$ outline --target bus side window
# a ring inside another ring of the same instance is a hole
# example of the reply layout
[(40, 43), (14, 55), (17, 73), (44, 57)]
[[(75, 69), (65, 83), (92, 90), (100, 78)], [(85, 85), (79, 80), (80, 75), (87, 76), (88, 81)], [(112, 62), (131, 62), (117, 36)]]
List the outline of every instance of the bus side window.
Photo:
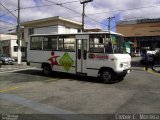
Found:
[(63, 50), (63, 41), (64, 39), (60, 37), (58, 40), (58, 50)]
[(67, 37), (69, 38), (64, 38), (64, 49), (70, 51), (74, 51), (75, 49), (75, 38), (71, 36)]
[(66, 37), (67, 36), (61, 36), (60, 38), (59, 36), (58, 46), (58, 50), (69, 51), (74, 51), (75, 49), (75, 40), (74, 36), (70, 36)]
[(95, 53), (104, 53), (104, 43), (105, 35), (90, 35), (90, 46), (89, 51)]
[(45, 37), (43, 41), (43, 50), (57, 50), (57, 38), (53, 36), (48, 36), (50, 37)]
[(39, 37), (33, 36), (35, 37), (31, 37), (30, 45), (30, 49), (33, 50), (42, 50), (42, 43), (43, 37)]

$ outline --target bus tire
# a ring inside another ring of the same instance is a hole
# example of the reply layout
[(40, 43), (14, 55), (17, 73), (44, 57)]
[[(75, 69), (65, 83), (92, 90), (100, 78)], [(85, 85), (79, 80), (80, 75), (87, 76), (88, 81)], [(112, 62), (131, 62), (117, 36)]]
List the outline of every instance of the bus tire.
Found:
[(52, 72), (51, 66), (48, 64), (44, 64), (43, 67), (43, 74), (46, 76), (50, 76)]
[(100, 72), (100, 77), (101, 81), (103, 81), (105, 83), (113, 83), (114, 81), (114, 72), (112, 70), (108, 69), (105, 69)]

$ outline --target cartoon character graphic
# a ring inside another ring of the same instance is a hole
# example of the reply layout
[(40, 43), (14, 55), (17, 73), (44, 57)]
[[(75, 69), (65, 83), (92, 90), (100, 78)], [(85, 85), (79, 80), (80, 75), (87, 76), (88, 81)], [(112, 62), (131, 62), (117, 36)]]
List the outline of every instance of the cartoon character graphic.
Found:
[(59, 65), (57, 61), (57, 58), (61, 56), (56, 56), (54, 51), (52, 51), (51, 54), (52, 57), (47, 60), (50, 61), (53, 68), (54, 65)]
[(66, 71), (69, 71), (72, 66), (74, 63), (73, 59), (72, 59), (68, 53), (64, 53), (62, 57), (60, 59), (58, 64), (57, 58), (61, 56), (56, 56), (54, 51), (52, 51), (51, 54), (52, 57), (51, 57), (47, 60), (50, 61), (53, 68), (54, 65), (62, 66)]

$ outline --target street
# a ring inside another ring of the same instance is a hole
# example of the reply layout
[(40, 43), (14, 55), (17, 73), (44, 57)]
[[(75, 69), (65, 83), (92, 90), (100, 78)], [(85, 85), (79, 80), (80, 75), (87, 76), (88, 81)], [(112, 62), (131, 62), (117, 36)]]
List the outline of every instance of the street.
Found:
[(0, 102), (0, 120), (160, 120), (160, 13), (160, 0), (142, 0), (138, 1), (125, 0), (121, 1), (113, 0), (109, 1), (91, 0), (35, 0), (26, 1), (20, 0), (1, 0), (0, 3), (1, 10), (0, 15)]
[(36, 69), (28, 66), (26, 69), (22, 69), (22, 65), (17, 67), (18, 70), (9, 71), (10, 66), (6, 69), (1, 68), (0, 75), (0, 113), (3, 114), (9, 113), (14, 114), (111, 114), (118, 113), (116, 114), (125, 113), (129, 114), (132, 113), (159, 113), (160, 109), (160, 74), (149, 71), (144, 71), (144, 68), (142, 66), (138, 66), (134, 63), (135, 66), (132, 67), (132, 72), (125, 77), (124, 80), (114, 84), (106, 84), (102, 83), (96, 78), (69, 74), (59, 73), (55, 73), (51, 76), (47, 77), (42, 74), (41, 70)]

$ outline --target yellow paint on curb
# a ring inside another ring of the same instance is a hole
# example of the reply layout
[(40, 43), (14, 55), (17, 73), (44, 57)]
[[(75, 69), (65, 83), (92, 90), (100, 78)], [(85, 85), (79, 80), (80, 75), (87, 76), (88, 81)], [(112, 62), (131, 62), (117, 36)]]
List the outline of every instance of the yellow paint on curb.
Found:
[[(148, 68), (147, 72), (158, 75), (159, 77), (160, 75), (160, 74), (155, 72), (151, 69)], [(144, 69), (146, 72), (145, 68)]]
[(55, 81), (60, 79), (61, 78), (57, 78), (53, 79), (49, 79), (44, 81), (45, 82), (50, 82)]
[(18, 89), (18, 87), (12, 87), (7, 89), (1, 90), (0, 89), (0, 93), (5, 92), (6, 92)]

